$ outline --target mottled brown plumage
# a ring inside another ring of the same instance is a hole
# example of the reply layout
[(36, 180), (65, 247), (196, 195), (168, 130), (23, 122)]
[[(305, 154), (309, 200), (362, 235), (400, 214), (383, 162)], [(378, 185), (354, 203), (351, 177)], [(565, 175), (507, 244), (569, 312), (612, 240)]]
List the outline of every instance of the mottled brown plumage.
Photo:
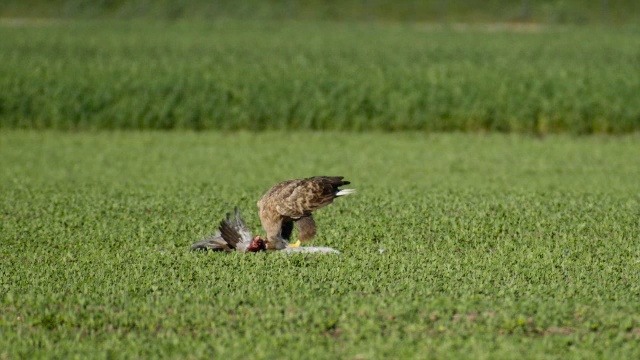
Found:
[(316, 234), (315, 222), (312, 216), (313, 211), (332, 203), (336, 197), (352, 194), (356, 191), (352, 189), (339, 190), (339, 186), (351, 184), (340, 176), (333, 177), (327, 176), (319, 176), (302, 179), (288, 180), (277, 184), (265, 193), (258, 203), (260, 220), (267, 236), (267, 248), (279, 250), (286, 248), (295, 222), (298, 227), (298, 233), (300, 241), (310, 241)]

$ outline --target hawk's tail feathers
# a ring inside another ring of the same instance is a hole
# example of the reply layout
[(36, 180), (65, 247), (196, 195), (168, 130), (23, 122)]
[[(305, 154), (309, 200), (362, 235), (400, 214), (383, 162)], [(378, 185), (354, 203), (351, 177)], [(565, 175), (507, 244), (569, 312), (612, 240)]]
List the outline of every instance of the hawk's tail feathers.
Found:
[(336, 193), (336, 197), (349, 195), (352, 194), (356, 193), (356, 190), (354, 189), (344, 189), (342, 190), (341, 190)]

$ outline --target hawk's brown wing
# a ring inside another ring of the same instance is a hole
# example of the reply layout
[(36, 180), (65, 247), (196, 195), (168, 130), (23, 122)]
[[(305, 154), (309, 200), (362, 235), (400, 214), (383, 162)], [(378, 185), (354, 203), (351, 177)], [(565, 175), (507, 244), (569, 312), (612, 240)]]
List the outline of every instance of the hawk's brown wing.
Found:
[(329, 204), (338, 196), (350, 194), (353, 191), (341, 191), (338, 187), (351, 184), (341, 176), (332, 177), (328, 176), (318, 176), (309, 178), (294, 180), (289, 180), (278, 184), (265, 194), (261, 200), (264, 206), (275, 209), (282, 216), (296, 219), (309, 215), (314, 211)]

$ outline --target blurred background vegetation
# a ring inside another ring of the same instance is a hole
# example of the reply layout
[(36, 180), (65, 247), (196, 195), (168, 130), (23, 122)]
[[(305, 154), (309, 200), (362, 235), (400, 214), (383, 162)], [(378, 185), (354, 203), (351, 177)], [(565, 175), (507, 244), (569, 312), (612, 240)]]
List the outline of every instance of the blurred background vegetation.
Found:
[(139, 0), (2, 0), (0, 8), (0, 128), (80, 130), (84, 129), (307, 130), (465, 132), (567, 133), (627, 133), (640, 131), (640, 41), (639, 0), (550, 1), (334, 0), (161, 1)]
[(156, 1), (146, 0), (3, 0), (0, 4), (0, 17), (104, 18), (140, 18), (173, 20), (182, 19), (272, 19), (360, 21), (465, 22), (504, 22), (517, 21), (562, 24), (587, 24), (598, 23), (617, 24), (636, 23), (640, 18), (640, 0), (518, 0), (514, 1), (500, 0), (406, 0), (402, 1), (384, 0), (311, 0), (307, 1), (285, 0), (189, 0), (183, 1), (161, 0)]

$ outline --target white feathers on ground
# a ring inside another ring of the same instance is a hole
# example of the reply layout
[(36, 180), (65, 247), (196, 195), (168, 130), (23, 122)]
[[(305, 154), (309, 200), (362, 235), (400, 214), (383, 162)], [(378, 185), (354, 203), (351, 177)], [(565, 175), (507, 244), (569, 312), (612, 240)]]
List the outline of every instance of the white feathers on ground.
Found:
[(342, 254), (338, 250), (328, 247), (288, 247), (282, 250), (279, 250), (279, 252), (290, 254), (307, 253), (330, 254)]

